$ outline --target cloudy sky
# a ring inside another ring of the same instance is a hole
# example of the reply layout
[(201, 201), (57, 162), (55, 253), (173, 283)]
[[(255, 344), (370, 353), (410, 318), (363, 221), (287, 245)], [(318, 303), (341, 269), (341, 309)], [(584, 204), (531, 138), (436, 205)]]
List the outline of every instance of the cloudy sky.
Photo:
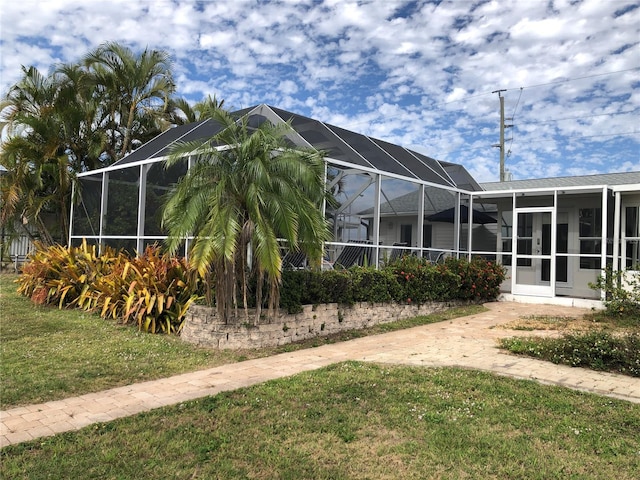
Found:
[(89, 50), (106, 41), (118, 41), (139, 52), (146, 47), (167, 50), (173, 55), (178, 94), (194, 101), (213, 93), (232, 109), (265, 103), (415, 149), (438, 159), (463, 164), (480, 182), (499, 179), (499, 102), (497, 90), (503, 90), (507, 120), (506, 167), (516, 179), (640, 170), (640, 3), (633, 0), (519, 0), (479, 1), (329, 0), (322, 1), (184, 0), (18, 0), (3, 2), (0, 18), (0, 91), (3, 96), (20, 74), (20, 65), (34, 65), (46, 73), (56, 63), (77, 61)]

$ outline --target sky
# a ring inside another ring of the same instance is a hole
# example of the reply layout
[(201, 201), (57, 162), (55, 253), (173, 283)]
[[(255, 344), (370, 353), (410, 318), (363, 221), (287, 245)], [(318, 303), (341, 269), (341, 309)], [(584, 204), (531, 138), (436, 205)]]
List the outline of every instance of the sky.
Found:
[(139, 53), (146, 48), (168, 51), (172, 55), (177, 94), (195, 102), (211, 95), (224, 100), (227, 108), (236, 109), (264, 103), (414, 149), (439, 160), (461, 164), (480, 182), (499, 180), (500, 95), (504, 97), (505, 113), (505, 166), (515, 180), (640, 170), (640, 3), (632, 0), (516, 0), (482, 1), (326, 0), (321, 1), (185, 0), (2, 0), (0, 15), (0, 96), (20, 77), (22, 66), (35, 66), (45, 74), (58, 63), (75, 62), (100, 43), (116, 41)]

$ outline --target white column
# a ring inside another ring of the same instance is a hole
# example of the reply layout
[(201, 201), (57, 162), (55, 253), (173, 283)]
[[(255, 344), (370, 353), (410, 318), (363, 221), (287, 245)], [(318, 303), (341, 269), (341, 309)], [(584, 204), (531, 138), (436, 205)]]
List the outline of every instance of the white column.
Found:
[[(68, 246), (71, 246), (71, 240), (73, 228), (74, 203), (73, 199), (75, 198), (76, 187), (76, 183), (78, 180), (76, 176), (76, 180), (72, 183), (72, 192), (70, 206), (69, 223), (68, 242)], [(2, 239), (4, 242), (4, 235)]]
[(460, 233), (460, 193), (456, 191), (456, 196), (454, 216), (454, 243), (455, 257), (459, 258)]
[[(607, 218), (608, 196), (608, 191), (607, 187), (603, 187), (602, 193), (602, 197), (601, 230), (601, 274), (605, 275), (606, 263), (607, 239)], [(605, 301), (606, 293), (603, 289), (601, 292), (601, 299)]]
[[(424, 184), (419, 185), (419, 196), (418, 213), (417, 226), (418, 230), (417, 235), (417, 246), (422, 250), (424, 243), (424, 203), (425, 191), (426, 189)], [(423, 256), (423, 252), (424, 251), (420, 250), (420, 256)]]
[(381, 186), (382, 178), (380, 174), (376, 174), (375, 179), (376, 186), (375, 191), (374, 205), (373, 234), (373, 242), (374, 246), (373, 250), (375, 258), (375, 264), (376, 270), (379, 266), (379, 238), (380, 216), (380, 208)]
[[(620, 269), (624, 269), (624, 265), (620, 261), (620, 247), (621, 225), (621, 219), (622, 215), (621, 208), (621, 194), (618, 190), (616, 193), (615, 191), (614, 209), (613, 254), (613, 271), (616, 271)], [(622, 258), (625, 258), (624, 255), (625, 246), (623, 242), (622, 252), (623, 254)], [(623, 238), (624, 241), (624, 232), (622, 232)]]
[(145, 228), (146, 193), (146, 184), (147, 172), (150, 166), (149, 164), (140, 165), (139, 182), (138, 212), (137, 221), (137, 228), (136, 249), (138, 254), (142, 254), (144, 247), (144, 241), (143, 239)]
[(550, 262), (550, 278), (551, 296), (556, 297), (556, 278), (557, 274), (556, 270), (557, 240), (558, 197), (558, 191), (554, 189), (553, 202), (553, 209), (551, 213), (550, 237), (551, 246), (550, 253), (551, 257)]
[(99, 233), (99, 238), (98, 249), (99, 253), (102, 253), (103, 246), (104, 224), (106, 216), (108, 212), (108, 194), (109, 172), (104, 172), (102, 178), (101, 199), (100, 208)]
[(467, 220), (468, 224), (468, 234), (467, 245), (468, 259), (470, 262), (472, 255), (472, 233), (473, 225), (472, 221), (473, 211), (473, 196), (469, 195), (468, 218)]

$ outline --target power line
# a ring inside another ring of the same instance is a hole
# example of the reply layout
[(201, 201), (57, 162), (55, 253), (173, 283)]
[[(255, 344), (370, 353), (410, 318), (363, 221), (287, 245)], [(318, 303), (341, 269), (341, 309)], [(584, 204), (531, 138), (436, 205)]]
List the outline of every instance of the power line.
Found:
[[(522, 96), (523, 89), (522, 86), (520, 89), (520, 93), (513, 112), (511, 119), (512, 125), (514, 121), (516, 113), (520, 100)], [(511, 148), (513, 144), (514, 138), (515, 135), (513, 129), (512, 131), (509, 146), (508, 151), (507, 149), (506, 155), (509, 156), (511, 155)]]
[[(567, 79), (550, 82), (522, 87), (518, 87), (521, 89), (528, 89), (543, 86), (553, 85), (558, 84), (579, 80), (603, 76), (627, 72), (635, 70), (640, 69), (640, 65), (632, 68), (610, 72), (598, 74), (589, 75), (580, 77), (575, 77)], [(508, 88), (507, 91), (518, 89), (516, 88)]]
[[(563, 138), (574, 138), (583, 139), (601, 137), (617, 137), (627, 135), (634, 135), (640, 132), (640, 130), (634, 130), (630, 132), (612, 133), (601, 133), (597, 135), (573, 135), (563, 136)], [(528, 142), (524, 145), (528, 145), (534, 142), (553, 142), (555, 139), (541, 140), (536, 139), (545, 137), (535, 137)]]
[(636, 109), (619, 112), (602, 113), (600, 114), (584, 115), (572, 117), (565, 117), (556, 119), (535, 121), (527, 121), (527, 124), (540, 124), (551, 123), (560, 121), (569, 120), (588, 118), (599, 117), (599, 116), (620, 115), (630, 113), (635, 113), (638, 111), (638, 107)]
[[(524, 89), (536, 88), (538, 87), (564, 83), (585, 79), (616, 74), (623, 73), (640, 69), (640, 65), (632, 68), (609, 72), (565, 79), (556, 81), (526, 86), (503, 89), (506, 91), (520, 90), (520, 95), (517, 102), (519, 102)], [(437, 107), (471, 99), (489, 95), (492, 95), (492, 92), (484, 92), (445, 102), (441, 102), (433, 106)], [(361, 120), (363, 121), (350, 123), (345, 126), (347, 128), (351, 128), (354, 126), (364, 124), (369, 124), (376, 123), (371, 120)], [(400, 115), (388, 117), (389, 119), (400, 118)], [(412, 114), (416, 112), (408, 112)]]
[[(528, 121), (523, 125), (536, 124), (543, 124), (575, 119), (583, 119), (602, 116), (611, 116), (637, 112), (640, 109), (636, 108), (636, 109), (626, 111), (605, 113), (599, 114), (575, 116), (576, 117), (565, 117), (557, 119), (534, 121)], [(472, 128), (460, 129), (456, 129), (451, 133), (444, 135), (437, 135), (434, 139), (440, 140), (458, 136), (464, 136), (468, 132), (478, 132), (478, 127), (470, 127)]]
[[(504, 89), (504, 91), (522, 90), (527, 89), (570, 82), (585, 79), (622, 73), (640, 69), (640, 65), (632, 68), (609, 72), (578, 77), (574, 77), (566, 79), (531, 85)], [(486, 92), (467, 96), (458, 99), (440, 103), (435, 106), (444, 105), (457, 102), (488, 95), (489, 95), (493, 92)]]
[[(624, 136), (629, 135), (640, 134), (640, 130), (633, 130), (635, 131), (616, 133), (604, 134), (600, 134), (585, 136), (579, 135), (563, 136), (563, 138), (570, 139), (574, 138), (583, 139), (587, 139), (601, 137), (605, 137)], [(466, 148), (450, 150), (446, 150), (441, 153), (446, 154), (456, 152), (474, 150), (486, 149), (491, 147), (491, 145), (482, 145), (480, 146), (470, 147)], [(541, 136), (539, 137), (534, 137), (529, 139), (529, 141), (523, 143), (523, 145), (529, 145), (535, 143), (550, 142), (555, 140), (553, 139), (549, 139)]]

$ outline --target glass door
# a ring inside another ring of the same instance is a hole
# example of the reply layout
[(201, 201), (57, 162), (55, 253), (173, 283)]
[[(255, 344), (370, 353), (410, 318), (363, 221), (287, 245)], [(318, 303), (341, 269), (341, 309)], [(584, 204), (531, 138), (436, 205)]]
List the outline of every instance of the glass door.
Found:
[(557, 228), (554, 208), (536, 207), (534, 208), (517, 208), (514, 213), (514, 221), (512, 243), (513, 258), (512, 269), (512, 294), (551, 297), (555, 296), (555, 287), (557, 263), (552, 261), (556, 254), (557, 236)]

